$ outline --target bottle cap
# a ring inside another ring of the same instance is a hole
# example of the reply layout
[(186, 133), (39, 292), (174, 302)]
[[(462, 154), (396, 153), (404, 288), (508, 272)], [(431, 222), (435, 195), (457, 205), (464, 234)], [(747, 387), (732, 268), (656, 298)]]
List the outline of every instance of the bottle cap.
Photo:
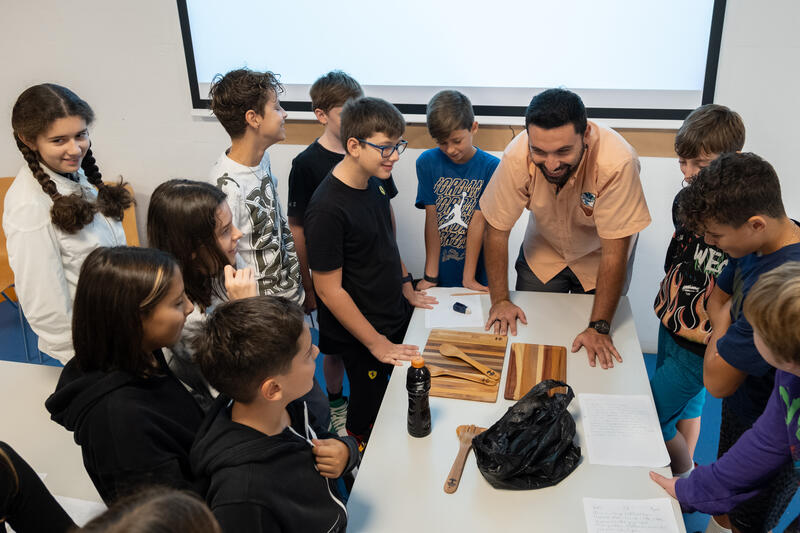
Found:
[(417, 356), (411, 360), (411, 363), (412, 367), (416, 368), (420, 368), (424, 367), (425, 363), (424, 359), (420, 356)]

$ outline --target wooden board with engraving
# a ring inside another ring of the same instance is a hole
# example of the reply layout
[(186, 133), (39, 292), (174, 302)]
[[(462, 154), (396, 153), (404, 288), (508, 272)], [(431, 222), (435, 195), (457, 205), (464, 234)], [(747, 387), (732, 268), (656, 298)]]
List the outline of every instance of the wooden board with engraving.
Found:
[[(439, 345), (450, 344), (456, 347), (477, 361), (497, 372), (499, 378), (502, 373), (508, 339), (507, 336), (440, 329), (432, 329), (422, 354), (427, 364), (455, 371), (471, 373), (482, 376), (476, 369), (460, 359), (445, 357), (439, 353)], [(489, 402), (496, 402), (499, 390), (499, 381), (491, 386), (458, 378), (443, 375), (432, 378), (431, 396)]]
[[(512, 343), (511, 347), (509, 367), (504, 395), (505, 400), (519, 400), (537, 384), (546, 379), (552, 379), (566, 382), (566, 347), (559, 346), (519, 343)], [(551, 389), (551, 394), (555, 392), (567, 392), (563, 389)]]

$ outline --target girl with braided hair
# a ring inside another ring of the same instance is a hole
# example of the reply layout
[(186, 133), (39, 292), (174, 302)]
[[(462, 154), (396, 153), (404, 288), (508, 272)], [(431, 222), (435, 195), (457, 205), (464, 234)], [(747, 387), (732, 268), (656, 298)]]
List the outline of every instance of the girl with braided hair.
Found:
[(73, 356), (71, 326), (72, 305), (80, 268), (86, 256), (97, 247), (126, 245), (126, 241), (121, 222), (124, 210), (134, 201), (122, 183), (115, 186), (105, 185), (90, 148), (88, 129), (95, 116), (88, 104), (67, 88), (49, 83), (30, 87), (19, 96), (12, 110), (12, 127), (15, 141), (26, 163), (19, 172), (6, 195), (2, 224), (7, 240), (9, 263), (15, 275), (16, 290), (23, 310), (33, 330), (39, 337), (39, 349), (64, 363)]

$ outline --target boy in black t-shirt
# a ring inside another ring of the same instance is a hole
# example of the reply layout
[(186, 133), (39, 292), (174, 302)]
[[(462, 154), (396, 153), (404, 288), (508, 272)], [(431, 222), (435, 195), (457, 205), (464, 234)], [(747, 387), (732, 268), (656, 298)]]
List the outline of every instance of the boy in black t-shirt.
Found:
[[(289, 178), (288, 219), (299, 261), (303, 286), (307, 290), (303, 309), (309, 314), (317, 308), (316, 298), (313, 290), (306, 249), (306, 242), (303, 223), (305, 212), (313, 193), (332, 168), (344, 158), (345, 151), (340, 134), (340, 118), (342, 107), (347, 100), (363, 96), (363, 90), (357, 81), (342, 71), (331, 71), (314, 82), (310, 89), (312, 108), (318, 121), (325, 126), (324, 133), (293, 160)], [(347, 411), (347, 400), (342, 394), (344, 367), (342, 360), (337, 354), (326, 354), (323, 361), (323, 367), (331, 414), (331, 431), (338, 432), (343, 430)]]
[(407, 144), (400, 138), (406, 127), (403, 117), (393, 105), (381, 99), (363, 97), (346, 103), (341, 114), (341, 135), (346, 151), (344, 159), (333, 169), (316, 190), (306, 212), (304, 228), (314, 285), (319, 298), (320, 350), (342, 356), (350, 383), (351, 394), (346, 423), (347, 432), (357, 437), (362, 444), (366, 442), (385, 391), (392, 366), (418, 355), (418, 347), (401, 344), (410, 318), (412, 305), (429, 309), (436, 299), (413, 289), (410, 276), (400, 257), (394, 233), (393, 216), (389, 201), (397, 192), (391, 177), (392, 168)]

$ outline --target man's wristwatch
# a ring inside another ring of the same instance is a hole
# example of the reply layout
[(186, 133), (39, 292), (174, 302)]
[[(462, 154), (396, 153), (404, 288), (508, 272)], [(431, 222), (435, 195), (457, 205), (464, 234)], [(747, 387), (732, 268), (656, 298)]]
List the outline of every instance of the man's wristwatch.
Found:
[(407, 274), (407, 275), (401, 278), (401, 285), (409, 282), (413, 282), (413, 275), (410, 273)]
[(607, 321), (603, 320), (599, 320), (595, 321), (591, 321), (588, 327), (596, 330), (598, 333), (606, 335), (610, 333), (610, 325)]

